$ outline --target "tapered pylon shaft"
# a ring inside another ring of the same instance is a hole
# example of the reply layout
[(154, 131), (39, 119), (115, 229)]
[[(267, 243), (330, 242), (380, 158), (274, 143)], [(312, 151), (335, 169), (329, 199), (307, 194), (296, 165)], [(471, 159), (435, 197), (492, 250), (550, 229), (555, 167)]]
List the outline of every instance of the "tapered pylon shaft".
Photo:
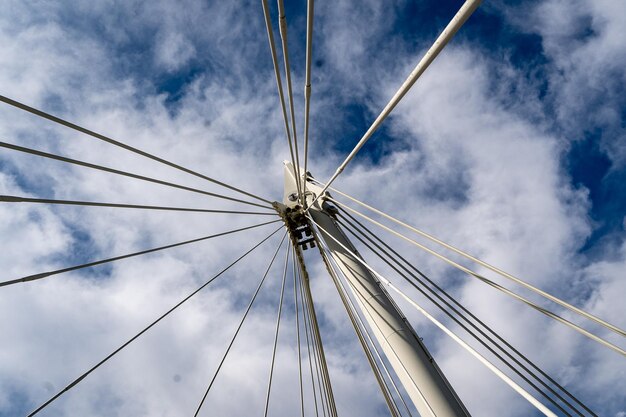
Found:
[[(309, 209), (308, 213), (320, 232), (317, 237), (324, 241), (349, 283), (358, 305), (392, 366), (414, 404), (422, 417), (465, 417), (469, 414), (420, 339), (379, 282), (354, 256), (356, 250), (335, 222), (332, 211), (321, 197)], [(294, 209), (297, 203), (288, 198), (297, 188), (293, 168), (288, 161), (285, 165), (285, 197), (284, 204)], [(321, 187), (309, 183), (307, 187), (313, 194), (323, 191)], [(318, 196), (312, 195), (308, 197), (311, 202)]]

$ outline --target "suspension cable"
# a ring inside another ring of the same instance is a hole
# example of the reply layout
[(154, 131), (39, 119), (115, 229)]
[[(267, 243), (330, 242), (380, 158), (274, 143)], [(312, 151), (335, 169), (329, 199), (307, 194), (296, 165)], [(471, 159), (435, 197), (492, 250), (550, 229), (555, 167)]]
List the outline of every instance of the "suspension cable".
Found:
[(9, 149), (42, 157), (81, 166), (114, 174), (133, 178), (145, 181), (159, 184), (175, 188), (202, 194), (222, 199), (273, 210), (273, 208), (268, 206), (246, 201), (231, 197), (177, 184), (140, 175), (103, 166), (85, 162), (37, 150), (3, 142), (0, 142), (0, 146)]
[[(445, 314), (509, 368), (519, 376), (534, 389), (545, 398), (566, 415), (571, 416), (569, 412), (562, 408), (558, 403), (507, 360), (490, 345), (482, 339), (473, 331), (464, 324), (446, 308), (450, 308), (483, 336), (485, 337), (502, 352), (528, 373), (533, 378), (547, 389), (581, 417), (584, 416), (577, 409), (538, 377), (531, 371), (499, 345), (485, 333), (476, 327), (468, 320), (456, 309), (448, 303), (444, 301), (445, 307), (434, 299), (423, 288), (418, 286), (388, 260), (384, 257), (350, 229), (346, 229), (371, 251), (416, 289)], [(367, 239), (386, 255), (390, 257), (389, 253), (371, 241), (371, 239)], [(412, 277), (425, 286), (423, 282), (413, 275)], [(425, 287), (429, 290), (431, 288)]]
[(46, 119), (77, 131), (92, 137), (140, 155), (176, 169), (206, 180), (221, 186), (264, 202), (271, 205), (271, 201), (209, 177), (154, 155), (110, 138), (80, 126), (24, 104), (4, 96), (0, 95), (0, 101)]
[(311, 338), (310, 338), (313, 354), (313, 358), (315, 365), (317, 384), (323, 417), (331, 416), (330, 405), (328, 397), (328, 391), (326, 381), (324, 377), (322, 369), (323, 365), (319, 351), (319, 346), (314, 336), (314, 328), (311, 317), (312, 314), (307, 303), (304, 287), (304, 281), (301, 279), (301, 286), (304, 312), (306, 312), (305, 318)]
[[(286, 108), (282, 83), (276, 51), (270, 13), (267, 0), (262, 0), (262, 4), (266, 28), (274, 70), (281, 107), (285, 130), (286, 138), (288, 143), (292, 164), (295, 169), (298, 165), (295, 156), (291, 137), (291, 133)], [(297, 190), (300, 197), (302, 194), (300, 188), (300, 181), (296, 181)]]
[(338, 275), (332, 265), (326, 250), (317, 239), (321, 256), (340, 296), (342, 302), (359, 341), (369, 364), (379, 386), (391, 415), (394, 417), (399, 417), (400, 413), (397, 404), (393, 398), (380, 369), (373, 355), (369, 346), (366, 341), (362, 330), (359, 326), (355, 317), (356, 313), (352, 308), (348, 301), (347, 294), (342, 286)]
[[(303, 323), (307, 346), (307, 354), (309, 365), (311, 378), (311, 382), (314, 400), (315, 411), (316, 417), (319, 417), (319, 413), (315, 380), (314, 374), (317, 378), (321, 397), (321, 386), (318, 366), (316, 361), (315, 373), (313, 370), (313, 363), (317, 358), (314, 351), (311, 355), (312, 346), (312, 334), (310, 339), (309, 336), (309, 322), (307, 316), (306, 303), (304, 299), (304, 292), (302, 284), (302, 279), (299, 267), (296, 272), (298, 276), (297, 278), (299, 286), (300, 299), (302, 300), (302, 307)], [(325, 417), (326, 414), (322, 403), (322, 407), (323, 416)], [(320, 401), (322, 400), (320, 396)]]
[(197, 242), (211, 239), (217, 237), (251, 229), (262, 226), (278, 222), (279, 220), (272, 221), (245, 227), (203, 237), (186, 241), (132, 253), (120, 256), (100, 260), (65, 268), (31, 275), (11, 280), (0, 282), (0, 287), (16, 284), (16, 283), (32, 281), (42, 279), (50, 276), (94, 266), (106, 263), (128, 258), (158, 251)]
[(167, 316), (223, 274), (257, 248), (277, 233), (283, 227), (281, 226), (242, 255), (217, 274), (203, 284), (197, 289), (183, 299), (137, 334), (127, 341), (98, 363), (73, 381), (47, 401), (40, 406), (27, 416), (32, 417), (41, 411), (66, 392), (75, 386), (90, 374), (130, 344)]
[(315, 199), (311, 205), (326, 191), (331, 184), (341, 173), (348, 164), (369, 139), (382, 123), (411, 88), (418, 79), (448, 43), (469, 17), (476, 9), (482, 0), (466, 0), (457, 13), (436, 40), (407, 78), (362, 137), (354, 148), (327, 182), (320, 194)]
[(305, 179), (303, 182), (303, 198), (302, 203), (306, 209), (306, 178), (308, 167), (309, 131), (310, 102), (311, 94), (311, 74), (312, 52), (313, 31), (314, 9), (314, 0), (307, 0), (307, 24), (306, 47), (306, 58), (305, 67), (306, 65), (304, 96), (305, 100), (304, 121), (304, 171)]
[[(294, 167), (297, 173), (298, 183), (302, 182), (302, 173), (300, 168), (300, 164), (298, 150), (298, 145), (296, 124), (293, 98), (291, 72), (288, 49), (287, 24), (284, 6), (284, 0), (278, 0), (279, 22), (279, 31), (281, 38), (287, 86), (287, 96), (289, 103), (291, 119), (291, 124), (293, 135), (295, 158), (296, 165)], [(304, 196), (302, 193), (301, 187), (298, 187), (300, 202), (304, 201)]]
[[(384, 217), (389, 220), (410, 230), (468, 259), (473, 261), (490, 270), (558, 304), (565, 308), (591, 320), (622, 336), (626, 336), (626, 332), (618, 327), (607, 322), (548, 293), (522, 280), (459, 249), (425, 232), (403, 222), (383, 212), (360, 201), (331, 187), (331, 190), (368, 209)], [(378, 223), (363, 214), (347, 206), (343, 207), (367, 220), (376, 224)], [(334, 199), (330, 199), (334, 202), (338, 204)]]
[(279, 334), (282, 309), (285, 291), (285, 286), (287, 275), (287, 270), (289, 258), (289, 254), (291, 249), (289, 243), (286, 248), (284, 268), (278, 310), (276, 322), (276, 327), (273, 348), (272, 353), (272, 357), (269, 376), (267, 390), (264, 413), (264, 417), (267, 417), (269, 406), (271, 390), (272, 385), (275, 361)]
[(223, 210), (192, 208), (171, 207), (161, 206), (124, 204), (112, 203), (79, 201), (67, 200), (49, 199), (27, 198), (28, 197), (0, 195), (0, 202), (21, 203), (34, 203), (45, 204), (66, 205), (87, 206), (102, 207), (123, 208), (170, 211), (193, 212), (197, 212), (223, 214), (235, 214), (258, 215), (276, 215), (276, 213)]
[(321, 379), (321, 383), (318, 383), (321, 391), (320, 393), (330, 417), (337, 417), (337, 412), (331, 383), (324, 350), (314, 305), (308, 279), (301, 265), (300, 271), (302, 275), (301, 282), (301, 286), (303, 293), (303, 298), (307, 311), (307, 317), (309, 322), (312, 342), (317, 364)]
[[(597, 417), (595, 413), (540, 368), (533, 362), (476, 316), (447, 292), (413, 265), (379, 237), (343, 209), (339, 207), (346, 216), (359, 225), (360, 229), (344, 218), (346, 222), (353, 230), (347, 229), (366, 246), (369, 246), (353, 233), (354, 229), (402, 269), (438, 299), (446, 305), (447, 309), (443, 309), (447, 315), (448, 309), (454, 312), (527, 372), (531, 374), (538, 381), (558, 398), (565, 403), (578, 414), (582, 415), (540, 378), (514, 357), (508, 350), (503, 348), (499, 343), (493, 340), (491, 336), (495, 338), (523, 360), (528, 365), (544, 377), (566, 395), (593, 416)], [(473, 322), (466, 317), (471, 318), (490, 334), (487, 334)], [(410, 271), (407, 267), (423, 278), (423, 280)], [(374, 252), (379, 257), (380, 253)], [(431, 285), (426, 285), (424, 280)], [(412, 286), (416, 285), (409, 281)]]
[(396, 287), (387, 279), (377, 272), (358, 256), (345, 246), (318, 224), (309, 216), (310, 221), (314, 223), (323, 234), (329, 237), (339, 245), (356, 260), (372, 273), (384, 284), (399, 294), (404, 298), (434, 324), (481, 362), (489, 369), (540, 411), (545, 415), (551, 417), (557, 417), (551, 410), (546, 407), (520, 386), (460, 338), (432, 316), (418, 304)]
[(296, 330), (296, 340), (298, 360), (299, 388), (300, 399), (301, 417), (304, 417), (304, 392), (303, 383), (302, 360), (301, 346), (299, 309), (298, 296), (298, 286), (296, 270), (296, 259), (295, 248), (291, 245), (292, 253), (293, 286), (294, 306), (294, 311)]
[[(619, 347), (592, 333), (570, 321), (536, 304), (512, 291), (477, 273), (442, 255), (401, 234), (378, 222), (372, 219), (368, 219), (372, 222), (382, 228), (442, 260), (458, 269), (492, 287), (520, 301), (543, 314), (571, 328), (593, 340), (607, 347), (626, 357), (626, 351)], [(334, 199), (328, 199), (330, 200), (336, 203)]]
[(225, 352), (209, 384), (195, 412), (194, 417), (197, 417), (213, 384), (217, 377), (239, 333), (253, 305), (262, 286), (265, 281), (278, 253), (284, 242), (287, 235), (286, 231), (273, 256), (254, 293), (250, 302), (247, 307)]
[(399, 294), (434, 324), (481, 362), (495, 374), (532, 404), (541, 412), (545, 415), (551, 417), (558, 417), (552, 411), (537, 400), (529, 393), (507, 376), (483, 356), (441, 323), (438, 321), (419, 305), (387, 280), (380, 276), (382, 282)]

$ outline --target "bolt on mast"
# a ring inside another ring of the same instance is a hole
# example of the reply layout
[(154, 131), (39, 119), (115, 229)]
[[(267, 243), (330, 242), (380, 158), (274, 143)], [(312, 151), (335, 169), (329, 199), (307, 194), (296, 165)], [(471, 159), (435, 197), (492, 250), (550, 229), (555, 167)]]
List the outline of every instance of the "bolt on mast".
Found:
[[(306, 179), (304, 176), (297, 179), (293, 166), (290, 162), (284, 161), (284, 188), (283, 203), (273, 203), (287, 224), (294, 239), (294, 244), (305, 250), (315, 246), (315, 240), (319, 239), (328, 247), (332, 256), (346, 278), (359, 307), (398, 377), (421, 416), (438, 417), (468, 417), (469, 413), (441, 371), (437, 364), (397, 306), (380, 284), (379, 280), (366, 269), (354, 256), (358, 252), (336, 223), (334, 217), (334, 209), (324, 198), (323, 189), (311, 182), (307, 182), (305, 198), (310, 205), (307, 216), (303, 207), (299, 204), (297, 191)], [(317, 234), (311, 224), (311, 219), (321, 232)]]

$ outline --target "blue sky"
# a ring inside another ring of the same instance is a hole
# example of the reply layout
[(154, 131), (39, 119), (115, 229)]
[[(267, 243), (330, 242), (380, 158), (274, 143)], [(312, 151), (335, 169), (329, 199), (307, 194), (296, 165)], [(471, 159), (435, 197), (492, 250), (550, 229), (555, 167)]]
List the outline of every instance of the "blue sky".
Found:
[[(626, 7), (619, 0), (525, 1), (485, 1), (337, 181), (336, 187), (417, 226), (620, 326), (626, 328), (626, 255), (625, 232), (626, 200), (626, 29)], [(260, 2), (165, 1), (47, 2), (9, 0), (0, 18), (0, 93), (274, 200), (282, 195), (282, 160), (288, 156)], [(185, 250), (181, 249), (0, 290), (0, 334), (5, 335), (0, 360), (0, 416), (23, 415), (169, 306), (270, 231), (266, 229)], [(461, 1), (358, 1), (316, 2), (313, 52), (310, 172), (325, 181), (352, 148), (459, 7)], [(43, 415), (122, 415), (189, 414), (197, 400), (273, 248), (275, 241), (152, 334), (89, 379)], [(206, 217), (202, 215), (1, 203), (0, 208), (1, 267), (7, 279), (196, 237), (253, 223), (259, 219)], [(603, 416), (625, 416), (623, 389), (626, 367), (624, 359), (470, 280), (396, 240), (401, 251)], [(238, 206), (2, 150), (0, 154), (0, 193), (34, 197), (233, 209)], [(383, 404), (321, 263), (308, 253), (313, 288), (329, 343), (329, 361), (342, 415), (385, 416)], [(0, 108), (1, 140), (215, 191), (222, 189), (43, 121), (2, 104)], [(481, 368), (408, 306), (400, 304), (472, 412), (476, 416), (528, 416), (533, 412), (527, 403)], [(262, 295), (257, 313), (211, 407), (222, 415), (248, 415), (263, 395), (255, 384), (263, 385), (279, 280), (277, 275)], [(286, 4), (298, 131), (302, 140), (306, 2)], [(276, 378), (288, 388), (295, 368), (286, 358)], [(292, 353), (292, 330), (287, 330), (280, 345), (288, 359)], [(591, 325), (590, 329), (623, 347), (623, 340)], [(279, 415), (293, 415), (287, 389)], [(275, 34), (278, 41), (276, 2), (270, 2)], [(230, 405), (234, 393), (251, 401)], [(244, 349), (252, 343), (259, 345), (255, 352)]]

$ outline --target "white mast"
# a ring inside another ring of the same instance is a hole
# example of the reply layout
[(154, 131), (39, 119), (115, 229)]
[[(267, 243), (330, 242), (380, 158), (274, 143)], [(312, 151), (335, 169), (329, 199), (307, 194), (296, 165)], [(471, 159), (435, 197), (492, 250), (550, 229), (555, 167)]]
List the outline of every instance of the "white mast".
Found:
[[(311, 194), (306, 197), (309, 202), (317, 200), (309, 209), (308, 213), (324, 232), (316, 236), (324, 241), (349, 283), (358, 305), (405, 389), (422, 417), (465, 417), (469, 414), (428, 351), (405, 318), (375, 277), (354, 258), (355, 248), (337, 226), (323, 198), (316, 199), (323, 188), (309, 182), (306, 189)], [(298, 188), (292, 164), (285, 161), (284, 194), (283, 205), (295, 211), (304, 210), (298, 206), (297, 192)], [(334, 238), (327, 239), (325, 233)]]

